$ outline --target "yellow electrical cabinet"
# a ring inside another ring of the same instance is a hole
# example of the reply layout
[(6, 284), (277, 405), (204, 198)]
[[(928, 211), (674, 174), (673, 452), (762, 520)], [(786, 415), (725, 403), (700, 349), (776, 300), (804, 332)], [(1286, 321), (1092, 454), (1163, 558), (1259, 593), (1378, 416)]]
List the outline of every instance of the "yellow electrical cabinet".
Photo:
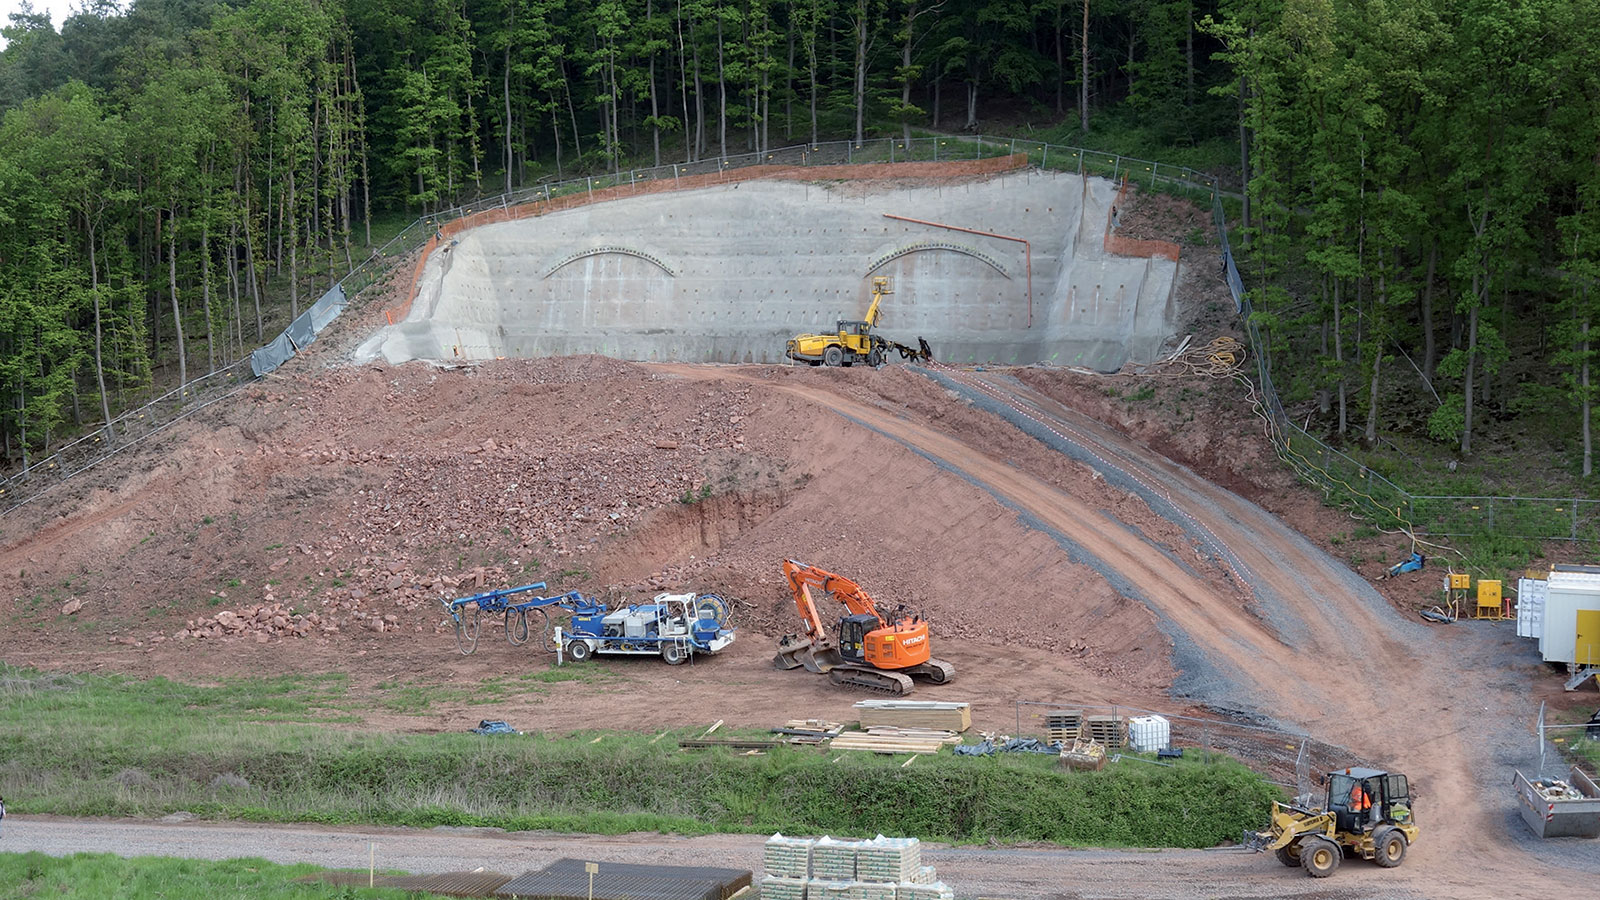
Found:
[(1449, 576), (1449, 581), (1448, 588), (1455, 590), (1468, 590), (1471, 586), (1471, 578), (1469, 574), (1463, 573), (1451, 573)]
[(1485, 619), (1503, 619), (1502, 608), (1502, 584), (1500, 580), (1480, 579), (1477, 584), (1477, 597), (1474, 618)]

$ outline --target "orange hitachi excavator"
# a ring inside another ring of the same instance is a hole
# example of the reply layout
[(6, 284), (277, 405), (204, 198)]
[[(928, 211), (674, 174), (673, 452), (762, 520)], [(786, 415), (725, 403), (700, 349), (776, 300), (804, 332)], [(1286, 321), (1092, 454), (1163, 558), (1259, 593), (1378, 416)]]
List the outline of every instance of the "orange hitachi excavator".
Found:
[[(783, 638), (773, 664), (782, 670), (803, 667), (814, 673), (827, 673), (833, 683), (863, 686), (898, 694), (910, 694), (913, 689), (913, 674), (938, 685), (954, 679), (954, 666), (932, 658), (927, 621), (901, 607), (888, 620), (880, 615), (871, 597), (854, 582), (842, 576), (789, 559), (782, 565), (804, 625), (804, 632)], [(833, 595), (850, 613), (839, 619), (837, 640), (828, 635), (812, 594), (813, 588)]]

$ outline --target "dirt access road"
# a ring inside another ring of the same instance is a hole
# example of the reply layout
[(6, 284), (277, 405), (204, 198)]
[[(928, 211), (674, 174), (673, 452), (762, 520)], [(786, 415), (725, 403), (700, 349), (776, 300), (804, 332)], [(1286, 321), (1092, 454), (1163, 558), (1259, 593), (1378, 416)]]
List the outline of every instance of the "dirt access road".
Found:
[[(412, 830), (85, 821), (32, 817), (7, 822), (4, 846), (8, 852), (109, 852), (124, 856), (155, 855), (205, 859), (256, 857), (279, 863), (310, 863), (331, 868), (365, 869), (373, 843), (379, 869), (428, 874), (482, 868), (515, 876), (565, 857), (630, 863), (729, 866), (760, 872), (762, 837), (750, 835), (691, 837), (638, 834), (609, 837), (462, 829)], [(1407, 866), (1394, 871), (1348, 863), (1329, 880), (1314, 880), (1279, 865), (1269, 856), (1235, 848), (1207, 851), (1122, 851), (925, 845), (922, 858), (962, 897), (1025, 900), (1190, 900), (1194, 898), (1303, 898), (1319, 900), (1409, 900), (1482, 896), (1467, 879), (1440, 879)], [(1501, 891), (1491, 896), (1511, 898), (1538, 896)]]

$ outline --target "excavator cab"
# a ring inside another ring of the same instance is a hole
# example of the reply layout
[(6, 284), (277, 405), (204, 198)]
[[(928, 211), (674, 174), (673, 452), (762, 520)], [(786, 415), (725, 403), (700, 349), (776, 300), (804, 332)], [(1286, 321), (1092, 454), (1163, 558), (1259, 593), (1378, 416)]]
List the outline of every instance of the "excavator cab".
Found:
[(841, 618), (839, 622), (838, 635), (838, 651), (845, 660), (855, 663), (864, 663), (867, 637), (869, 633), (881, 627), (881, 623), (877, 616), (866, 614), (857, 614)]

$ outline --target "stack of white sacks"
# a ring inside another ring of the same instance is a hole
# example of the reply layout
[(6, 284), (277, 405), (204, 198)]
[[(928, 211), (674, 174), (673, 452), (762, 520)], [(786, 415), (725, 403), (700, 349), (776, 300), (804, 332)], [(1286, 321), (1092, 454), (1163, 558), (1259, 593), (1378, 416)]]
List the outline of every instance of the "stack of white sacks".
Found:
[(938, 880), (934, 867), (921, 865), (920, 844), (916, 838), (891, 839), (880, 835), (871, 841), (841, 841), (825, 836), (819, 839), (791, 838), (776, 833), (766, 842), (764, 857), (765, 875), (760, 884), (762, 900), (953, 900), (953, 890)]

